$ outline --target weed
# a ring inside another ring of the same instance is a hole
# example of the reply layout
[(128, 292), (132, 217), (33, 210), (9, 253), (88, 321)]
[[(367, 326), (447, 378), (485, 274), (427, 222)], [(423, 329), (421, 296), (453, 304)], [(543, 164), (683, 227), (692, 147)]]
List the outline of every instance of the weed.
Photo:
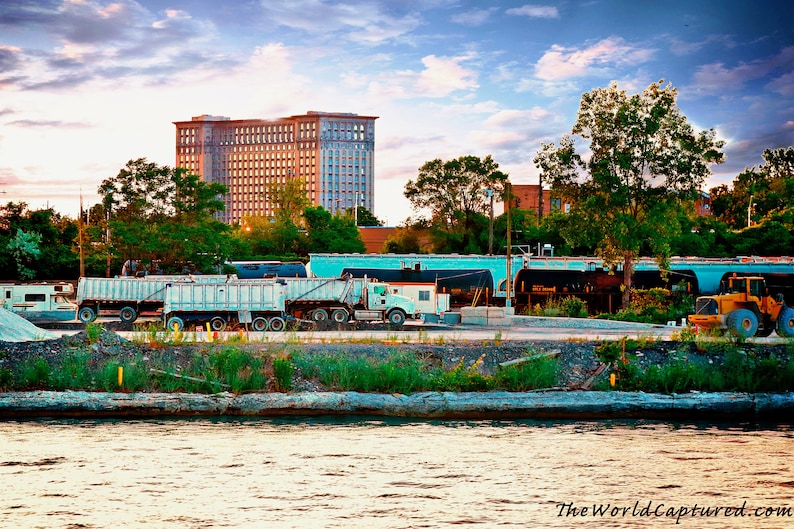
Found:
[(103, 325), (95, 323), (86, 323), (86, 337), (89, 344), (96, 343), (100, 341), (103, 330)]
[(48, 386), (51, 370), (50, 366), (44, 358), (40, 357), (27, 358), (19, 367), (17, 377), (20, 387), (26, 389), (46, 389)]
[(277, 391), (286, 392), (291, 390), (293, 386), (292, 379), (294, 372), (294, 366), (288, 356), (281, 356), (273, 359), (274, 384)]
[(68, 389), (79, 390), (86, 390), (93, 389), (94, 380), (89, 366), (90, 354), (86, 351), (72, 351), (63, 356), (60, 360), (59, 364), (52, 369), (49, 376), (49, 387), (55, 390), (60, 391)]
[(495, 375), (496, 381), (498, 386), (508, 391), (527, 391), (536, 389), (552, 387), (557, 384), (558, 363), (556, 359), (549, 357), (539, 357), (524, 363), (516, 364), (499, 368)]

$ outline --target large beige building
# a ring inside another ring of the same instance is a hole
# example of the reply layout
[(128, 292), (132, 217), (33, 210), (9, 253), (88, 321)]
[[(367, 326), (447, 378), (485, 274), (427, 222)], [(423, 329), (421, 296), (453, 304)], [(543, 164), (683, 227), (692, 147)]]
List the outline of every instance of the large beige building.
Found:
[(250, 119), (236, 120), (221, 116), (201, 115), (186, 121), (174, 122), (176, 129), (176, 165), (202, 176), (204, 181), (225, 184), (230, 191), (225, 198), (226, 209), (221, 215), (221, 220), (232, 224), (247, 215), (272, 216), (274, 212), (266, 192), (270, 183), (284, 183), (289, 179), (297, 178), (305, 182), (308, 199), (333, 213), (346, 210), (357, 205), (374, 212), (374, 130), (375, 116), (361, 116), (350, 113), (331, 113), (310, 111), (306, 114), (271, 120)]

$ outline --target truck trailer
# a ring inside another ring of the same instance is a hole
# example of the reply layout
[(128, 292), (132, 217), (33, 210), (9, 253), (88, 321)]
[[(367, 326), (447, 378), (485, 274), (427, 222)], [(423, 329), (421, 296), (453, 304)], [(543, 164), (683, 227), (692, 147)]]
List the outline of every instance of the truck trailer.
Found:
[(94, 278), (88, 277), (81, 277), (78, 283), (76, 302), (78, 306), (77, 316), (80, 321), (87, 323), (93, 321), (104, 312), (117, 313), (123, 323), (133, 323), (142, 312), (154, 312), (163, 309), (166, 287), (170, 283), (224, 283), (237, 277), (233, 275), (151, 275), (141, 277)]
[(340, 324), (356, 321), (383, 321), (400, 327), (408, 318), (417, 319), (421, 317), (412, 299), (394, 293), (388, 284), (361, 278), (348, 277), (334, 278), (288, 278), (236, 280), (221, 284), (194, 285), (175, 283), (167, 285), (162, 318), (168, 328), (182, 328), (186, 322), (209, 323), (211, 330), (223, 330), (230, 324), (250, 323), (253, 330), (283, 330), (286, 319), (307, 320), (315, 322), (331, 321)]
[(163, 313), (166, 329), (180, 330), (190, 323), (202, 325), (208, 324), (211, 329), (217, 331), (225, 330), (228, 324), (233, 323), (251, 324), (251, 328), (256, 331), (283, 331), (285, 327), (285, 290), (284, 285), (273, 280), (260, 280), (256, 281), (238, 281), (223, 283), (197, 283), (173, 282), (166, 285)]

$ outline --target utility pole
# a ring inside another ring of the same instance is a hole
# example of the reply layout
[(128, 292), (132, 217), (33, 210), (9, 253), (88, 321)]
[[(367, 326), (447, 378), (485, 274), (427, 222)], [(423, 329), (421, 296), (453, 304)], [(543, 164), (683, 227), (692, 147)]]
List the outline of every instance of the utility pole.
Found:
[(494, 191), (490, 189), (485, 192), (490, 197), (490, 206), (489, 229), (489, 238), (488, 255), (493, 255), (493, 241), (494, 235), (493, 231), (494, 225)]
[(505, 201), (507, 224), (507, 240), (506, 263), (506, 307), (511, 307), (511, 284), (512, 280), (511, 263), (511, 221), (510, 216), (511, 186), (508, 180), (505, 185)]

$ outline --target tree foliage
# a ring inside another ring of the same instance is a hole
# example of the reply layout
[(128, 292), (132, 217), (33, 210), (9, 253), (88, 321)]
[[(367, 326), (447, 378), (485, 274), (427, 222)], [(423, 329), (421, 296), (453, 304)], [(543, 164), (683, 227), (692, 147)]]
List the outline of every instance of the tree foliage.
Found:
[[(410, 180), (405, 184), (404, 193), (416, 211), (425, 211), (429, 213), (431, 230), (437, 251), (472, 253), (483, 253), (487, 248), (487, 216), (490, 212), (490, 199), (489, 192), (502, 196), (508, 176), (499, 170), (498, 165), (489, 154), (483, 159), (469, 155), (446, 161), (438, 159), (427, 162), (420, 168), (416, 180)], [(486, 224), (485, 242), (482, 239), (483, 220)]]
[(571, 223), (564, 232), (567, 240), (574, 244), (587, 240), (597, 240), (596, 253), (608, 265), (622, 264), (624, 273), (624, 306), (628, 305), (634, 259), (643, 254), (655, 256), (663, 266), (671, 250), (671, 240), (681, 231), (675, 220), (683, 200), (692, 199), (706, 181), (711, 164), (723, 162), (723, 142), (716, 140), (714, 130), (696, 132), (676, 105), (677, 90), (661, 81), (651, 85), (640, 94), (629, 95), (615, 84), (583, 94), (572, 133), (589, 142), (590, 158), (586, 160), (576, 154), (573, 140), (566, 136), (557, 144), (543, 144), (535, 159), (543, 180), (572, 203)]
[(211, 271), (213, 267), (226, 260), (230, 249), (227, 235), (232, 229), (212, 216), (223, 209), (223, 203), (218, 197), (226, 192), (226, 187), (220, 184), (203, 182), (200, 177), (180, 168), (175, 169), (148, 162), (144, 157), (129, 162), (117, 175), (103, 181), (98, 189), (106, 215), (109, 237), (103, 248), (113, 259), (115, 267), (125, 260), (140, 260), (146, 263), (155, 263), (163, 272), (181, 272), (186, 270)]

